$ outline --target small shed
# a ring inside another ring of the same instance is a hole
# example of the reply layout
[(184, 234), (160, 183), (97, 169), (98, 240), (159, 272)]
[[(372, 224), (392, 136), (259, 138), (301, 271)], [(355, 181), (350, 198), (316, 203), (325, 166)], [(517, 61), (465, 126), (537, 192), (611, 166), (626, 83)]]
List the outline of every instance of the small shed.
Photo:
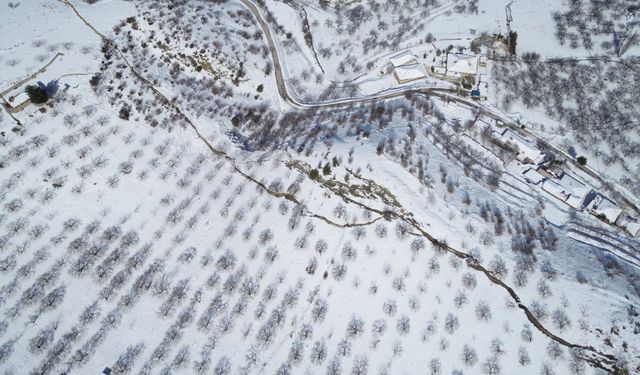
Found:
[(105, 367), (103, 371), (101, 372), (105, 375), (110, 375), (112, 371), (109, 367)]

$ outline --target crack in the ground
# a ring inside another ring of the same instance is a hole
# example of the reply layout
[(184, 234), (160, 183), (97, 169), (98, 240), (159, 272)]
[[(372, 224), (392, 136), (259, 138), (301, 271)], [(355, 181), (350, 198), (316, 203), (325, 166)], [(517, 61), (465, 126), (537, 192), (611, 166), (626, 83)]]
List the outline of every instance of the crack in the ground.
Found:
[[(446, 251), (465, 261), (468, 267), (484, 274), (490, 282), (504, 289), (538, 331), (554, 341), (566, 347), (579, 350), (579, 356), (593, 367), (598, 368), (612, 374), (620, 375), (628, 373), (619, 363), (615, 356), (600, 351), (591, 346), (574, 344), (551, 332), (533, 315), (527, 306), (523, 304), (514, 289), (498, 278), (490, 271), (485, 268), (473, 257), (467, 253), (456, 249), (437, 239), (421, 227), (411, 213), (406, 211), (400, 206), (400, 212), (377, 209), (358, 201), (345, 193), (340, 184), (332, 183), (320, 177), (314, 180), (348, 203), (353, 204), (365, 210), (378, 214), (378, 218), (367, 223), (355, 224), (341, 224), (333, 221), (325, 216), (312, 212), (305, 207), (308, 216), (322, 220), (333, 226), (345, 228), (364, 225), (369, 225), (383, 218), (387, 220), (400, 220), (411, 226), (423, 237), (429, 240), (433, 246), (442, 251)], [(139, 79), (161, 99), (183, 117), (199, 138), (212, 153), (227, 160), (235, 171), (245, 178), (252, 182), (269, 194), (277, 198), (282, 198), (298, 205), (303, 204), (293, 194), (271, 190), (263, 183), (240, 169), (235, 163), (234, 159), (225, 152), (217, 149), (202, 135), (197, 127), (193, 122), (173, 101), (169, 99), (135, 69), (121, 51), (105, 36), (93, 27), (77, 10), (68, 0), (58, 0), (72, 9), (76, 15), (104, 41), (113, 47), (133, 73), (135, 77)], [(306, 170), (300, 162), (293, 161), (286, 164), (308, 175), (311, 170)], [(382, 191), (389, 190), (370, 180), (368, 180)], [(383, 200), (382, 196), (376, 196)]]

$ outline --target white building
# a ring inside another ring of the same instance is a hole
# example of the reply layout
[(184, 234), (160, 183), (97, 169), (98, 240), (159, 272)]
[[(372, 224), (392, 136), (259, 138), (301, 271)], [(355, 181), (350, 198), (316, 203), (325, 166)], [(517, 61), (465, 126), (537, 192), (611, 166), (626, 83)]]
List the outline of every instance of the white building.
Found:
[(576, 209), (581, 209), (585, 200), (591, 191), (592, 190), (585, 187), (571, 189), (570, 194), (566, 201), (567, 204)]
[(524, 163), (531, 163), (538, 164), (544, 160), (544, 154), (537, 148), (531, 143), (514, 132), (507, 128), (500, 137), (502, 141), (506, 143), (510, 143), (514, 145), (518, 148), (518, 154), (516, 155), (516, 159)]
[(410, 50), (406, 50), (389, 58), (389, 61), (394, 70), (394, 74), (399, 84), (401, 84), (427, 77), (423, 66), (417, 63), (416, 57)]
[(485, 56), (480, 56), (479, 61), (479, 67), (486, 67), (487, 65), (487, 57)]
[(524, 177), (529, 183), (536, 184), (536, 185), (543, 181), (546, 178), (541, 174), (534, 168), (528, 168), (523, 174)]
[(438, 66), (432, 66), (433, 70), (432, 70), (434, 74), (446, 75), (446, 68)]
[(634, 237), (639, 237), (640, 235), (640, 223), (636, 222), (630, 222), (626, 225), (625, 229), (628, 233)]
[(566, 202), (568, 204), (572, 207), (576, 209), (581, 209), (587, 196), (593, 191), (589, 188), (582, 182), (572, 175), (568, 173), (564, 172), (561, 176), (558, 182), (565, 190), (565, 192), (570, 193), (569, 197)]
[(17, 107), (29, 100), (29, 96), (26, 94), (27, 93), (23, 91), (12, 97), (9, 97), (9, 101), (12, 107)]
[(566, 201), (566, 200), (569, 196), (569, 194), (565, 192), (564, 188), (562, 186), (555, 182), (550, 180), (545, 180), (542, 185), (542, 189), (551, 195), (562, 201)]
[(478, 56), (473, 55), (461, 54), (456, 54), (448, 53), (447, 56), (447, 75), (456, 76), (476, 76), (478, 71)]
[(622, 213), (622, 209), (615, 204), (616, 203), (598, 193), (591, 201), (587, 206), (587, 209), (593, 214), (597, 216), (603, 215), (611, 223), (615, 223)]
[(407, 50), (389, 58), (389, 62), (396, 68), (401, 66), (406, 65), (416, 64), (417, 62), (415, 55), (409, 50)]
[(394, 73), (396, 78), (399, 83), (405, 83), (424, 78), (426, 77), (426, 73), (425, 73), (423, 68), (418, 64), (407, 65), (399, 66), (395, 68)]

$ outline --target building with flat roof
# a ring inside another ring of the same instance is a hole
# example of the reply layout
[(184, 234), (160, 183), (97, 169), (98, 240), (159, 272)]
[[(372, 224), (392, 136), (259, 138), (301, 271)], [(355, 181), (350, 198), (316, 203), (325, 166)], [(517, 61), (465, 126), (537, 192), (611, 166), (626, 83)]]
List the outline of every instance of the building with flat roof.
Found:
[(631, 236), (636, 237), (640, 237), (640, 223), (636, 222), (629, 222), (625, 227), (625, 229)]
[(542, 185), (542, 189), (551, 195), (562, 201), (566, 201), (566, 200), (569, 196), (569, 195), (564, 189), (562, 186), (555, 182), (550, 180), (545, 180)]
[(427, 76), (423, 69), (419, 64), (412, 64), (408, 65), (399, 66), (395, 68), (394, 73), (396, 78), (399, 83), (405, 83), (424, 78)]
[(473, 55), (449, 53), (447, 56), (447, 75), (458, 76), (476, 76), (478, 71), (478, 56)]
[(507, 129), (503, 131), (500, 137), (503, 142), (510, 143), (514, 145), (518, 148), (518, 153), (516, 157), (520, 162), (526, 163), (530, 162), (531, 163), (537, 164), (541, 163), (544, 159), (544, 154), (536, 147), (534, 145), (511, 130)]
[(523, 173), (524, 178), (530, 183), (535, 184), (537, 184), (536, 185), (545, 180), (545, 176), (544, 176), (537, 171), (537, 170), (533, 168), (529, 168), (524, 172)]
[(415, 56), (410, 50), (406, 50), (389, 58), (389, 62), (395, 67), (406, 65), (416, 64), (417, 61)]

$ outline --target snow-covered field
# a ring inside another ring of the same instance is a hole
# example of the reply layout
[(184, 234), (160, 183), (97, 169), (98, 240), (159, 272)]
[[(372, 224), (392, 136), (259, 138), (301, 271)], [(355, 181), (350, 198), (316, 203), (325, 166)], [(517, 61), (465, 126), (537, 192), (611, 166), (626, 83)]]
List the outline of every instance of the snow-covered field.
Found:
[[(522, 176), (529, 166), (498, 146), (487, 132), (501, 128), (496, 119), (452, 98), (406, 94), (350, 105), (294, 108), (280, 93), (269, 45), (250, 10), (241, 1), (29, 1), (0, 5), (0, 92), (6, 100), (23, 91), (26, 85), (59, 79), (59, 92), (46, 103), (0, 113), (0, 373), (5, 374), (99, 374), (107, 367), (115, 374), (640, 374), (640, 291), (638, 239), (560, 201)], [(433, 2), (353, 3), (338, 11), (335, 5), (268, 1), (257, 4), (275, 31), (286, 86), (306, 103), (329, 89), (338, 92), (345, 80), (361, 75), (341, 97), (427, 87), (451, 87), (451, 83), (433, 78), (398, 88), (389, 77), (375, 78), (383, 60), (404, 45), (421, 45), (429, 31), (440, 49), (447, 38), (471, 38), (468, 28), (490, 33), (504, 28), (505, 4), (482, 1)], [(549, 0), (535, 6), (520, 0), (512, 3), (513, 29), (518, 28), (522, 48), (549, 56), (565, 55), (546, 25), (563, 5)], [(399, 38), (400, 43), (363, 50), (355, 38), (367, 37), (380, 21), (390, 28), (381, 35)], [(356, 29), (348, 19), (360, 6), (377, 10)], [(581, 181), (600, 190), (597, 180), (576, 167), (566, 169)], [(303, 14), (307, 15), (317, 59), (305, 40)], [(344, 55), (355, 57), (355, 66), (340, 72)], [(519, 107), (520, 116), (533, 122), (539, 116)], [(415, 4), (425, 7), (421, 14), (410, 9)], [(460, 18), (468, 17), (468, 26), (459, 27)]]

